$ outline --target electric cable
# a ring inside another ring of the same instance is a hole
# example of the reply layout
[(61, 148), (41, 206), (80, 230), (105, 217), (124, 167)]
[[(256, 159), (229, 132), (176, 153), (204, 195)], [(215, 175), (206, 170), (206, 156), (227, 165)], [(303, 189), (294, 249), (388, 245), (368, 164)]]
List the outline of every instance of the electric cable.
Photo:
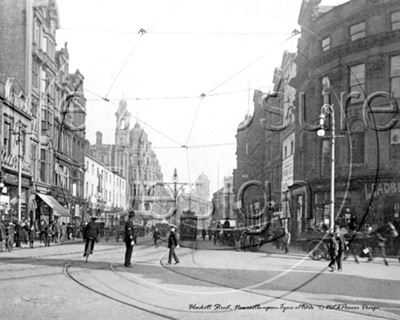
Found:
[(122, 72), (129, 61), (131, 57), (138, 45), (143, 35), (147, 34), (156, 24), (160, 22), (162, 18), (168, 15), (185, 0), (181, 0), (174, 6), (165, 14), (158, 19), (158, 21), (156, 21), (147, 29), (142, 28), (138, 30), (139, 37), (134, 44), (128, 55), (126, 59), (117, 73), (113, 79), (109, 88), (106, 94), (105, 93), (105, 98), (108, 98), (109, 93), (110, 93), (119, 77)]
[(208, 91), (206, 94), (206, 96), (213, 92), (217, 89), (222, 86), (236, 76), (252, 66), (267, 56), (274, 50), (279, 48), (282, 45), (300, 33), (297, 29), (294, 29), (287, 39), (286, 39), (274, 47), (273, 50), (269, 50), (269, 51), (258, 57), (254, 60), (233, 74)]

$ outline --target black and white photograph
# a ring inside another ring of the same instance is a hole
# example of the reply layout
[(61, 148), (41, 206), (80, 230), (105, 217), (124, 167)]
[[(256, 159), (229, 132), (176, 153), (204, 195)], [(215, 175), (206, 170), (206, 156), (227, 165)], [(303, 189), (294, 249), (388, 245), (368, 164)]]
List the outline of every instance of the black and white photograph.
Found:
[(38, 319), (83, 320), (228, 320), (253, 319), (400, 320), (400, 0), (0, 0), (0, 318), (6, 320)]

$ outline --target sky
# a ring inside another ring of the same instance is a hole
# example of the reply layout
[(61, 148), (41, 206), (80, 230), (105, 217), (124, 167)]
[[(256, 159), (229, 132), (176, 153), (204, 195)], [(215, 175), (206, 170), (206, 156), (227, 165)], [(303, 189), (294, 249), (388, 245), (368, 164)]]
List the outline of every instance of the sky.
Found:
[[(292, 31), (299, 28), (297, 22), (301, 0), (93, 0), (58, 0), (60, 28), (57, 32), (58, 49), (67, 41), (70, 58), (70, 73), (78, 68), (85, 78), (84, 84), (87, 101), (87, 113), (86, 136), (91, 143), (95, 143), (95, 133), (100, 130), (103, 134), (103, 143), (114, 144), (115, 116), (119, 100), (126, 99), (131, 117), (131, 128), (137, 120), (147, 133), (160, 162), (165, 182), (172, 181), (173, 169), (177, 168), (180, 182), (193, 183), (202, 172), (211, 180), (210, 191), (214, 192), (223, 185), (223, 177), (232, 175), (232, 170), (236, 167), (235, 142), (236, 129), (247, 113), (253, 111), (253, 90), (272, 91), (272, 81), (274, 69), (280, 66), (284, 50), (295, 52), (298, 36), (291, 37)], [(345, 2), (336, 0), (326, 0), (321, 3), (329, 5)]]

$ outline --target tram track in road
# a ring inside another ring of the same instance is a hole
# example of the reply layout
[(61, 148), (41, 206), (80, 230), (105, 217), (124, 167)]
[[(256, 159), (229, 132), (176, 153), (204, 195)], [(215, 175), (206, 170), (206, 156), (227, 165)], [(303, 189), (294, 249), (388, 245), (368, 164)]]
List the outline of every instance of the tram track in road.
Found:
[[(126, 297), (137, 303), (134, 303), (128, 302), (93, 288), (74, 277), (70, 271), (72, 263), (71, 261), (64, 266), (64, 272), (67, 277), (74, 282), (85, 289), (103, 297), (107, 299), (129, 307), (135, 309), (139, 310), (151, 315), (161, 317), (159, 318), (174, 320), (178, 320), (178, 318), (172, 317), (150, 309), (140, 306), (138, 303), (144, 303), (132, 297)], [(109, 288), (114, 291), (118, 291), (113, 288)], [(122, 294), (120, 291), (119, 293), (121, 296)], [(100, 281), (95, 278), (98, 282)], [(87, 274), (89, 272), (84, 272)]]
[[(302, 284), (297, 286), (291, 290), (281, 295), (275, 296), (266, 294), (249, 289), (232, 286), (222, 283), (209, 280), (180, 272), (176, 270), (180, 268), (171, 267), (167, 267), (162, 261), (163, 257), (159, 261), (160, 265), (165, 269), (171, 272), (190, 279), (203, 282), (209, 284), (216, 286), (234, 290), (246, 293), (264, 297), (272, 299), (260, 303), (263, 305), (273, 302), (277, 300), (281, 300), (298, 304), (309, 304), (309, 302), (297, 299), (287, 298), (288, 295), (298, 292), (302, 288), (324, 274), (327, 269), (327, 267), (306, 281)], [(355, 314), (375, 319), (376, 315), (360, 312), (353, 310), (335, 310), (348, 314)], [(210, 270), (205, 268), (194, 261), (193, 253), (197, 250), (192, 248), (192, 260), (193, 264), (203, 270), (207, 270), (208, 273)], [(231, 312), (235, 310), (202, 311), (206, 313), (209, 312), (215, 313), (216, 312)], [(381, 315), (379, 318), (389, 320), (396, 320), (397, 318), (386, 317)], [(313, 304), (315, 306), (323, 308), (323, 305)]]
[[(286, 296), (299, 290), (301, 286), (296, 287), (295, 290), (291, 290), (287, 293), (279, 296), (275, 296), (266, 294), (252, 290), (231, 286), (218, 282), (208, 280), (200, 277), (196, 277), (179, 272), (174, 267), (170, 268), (165, 266), (162, 262), (166, 255), (164, 253), (159, 260), (161, 266), (169, 272), (173, 272), (183, 277), (209, 284), (211, 284), (216, 287), (221, 287), (236, 291), (268, 298), (272, 298), (271, 300), (265, 301), (259, 304), (263, 305), (279, 299), (288, 302), (299, 304), (310, 304), (309, 302), (298, 299), (287, 298)], [(144, 287), (142, 279), (134, 280), (131, 277), (122, 275), (114, 270), (115, 265), (111, 263), (111, 270), (119, 277), (135, 285), (140, 285)], [(355, 310), (336, 310), (349, 314), (359, 315), (371, 318), (376, 318), (375, 315), (359, 312)], [(184, 293), (201, 294), (201, 292), (198, 292), (178, 289), (166, 288), (164, 289), (168, 291), (176, 291)], [(191, 311), (176, 309), (169, 307), (164, 307), (157, 305), (156, 307), (171, 311), (180, 312), (194, 312)], [(218, 313), (231, 312), (236, 310), (225, 310), (211, 311), (204, 310), (195, 313)], [(192, 263), (202, 270), (206, 270), (205, 268), (194, 261), (194, 257), (192, 257)], [(388, 317), (381, 315), (381, 319), (393, 320), (397, 318)], [(149, 260), (144, 260), (144, 262), (153, 261), (154, 257)], [(150, 286), (159, 286), (156, 284), (150, 283)], [(210, 291), (206, 291), (203, 293), (210, 295)], [(193, 251), (184, 255), (193, 254)], [(317, 276), (324, 272), (322, 270)], [(116, 267), (122, 271), (122, 269), (117, 266)], [(315, 306), (320, 306), (317, 304), (312, 304)], [(228, 292), (221, 292), (225, 294)], [(210, 271), (208, 268), (207, 273)], [(142, 300), (141, 303), (145, 303)], [(388, 310), (390, 309), (386, 308), (384, 309)], [(146, 280), (145, 284), (148, 283)], [(130, 298), (132, 297), (126, 296)]]
[[(42, 255), (33, 257), (10, 257), (2, 258), (0, 264), (7, 264), (7, 262), (11, 264), (22, 264), (20, 263), (29, 264), (30, 261), (35, 265), (35, 260), (39, 260), (43, 258), (56, 257), (74, 255), (81, 255), (83, 251), (74, 251), (74, 252), (47, 254)], [(63, 268), (66, 260), (60, 262), (56, 261), (55, 264), (48, 265), (49, 268), (60, 267), (62, 271), (52, 272), (31, 274), (27, 275), (6, 277), (0, 278), (0, 282), (12, 281), (27, 280), (35, 278), (48, 277), (60, 275), (64, 274)], [(3, 273), (10, 272), (17, 273), (33, 271), (39, 271), (37, 266), (27, 268), (16, 268), (0, 269), (2, 275)], [(117, 249), (115, 248), (98, 249), (96, 252), (105, 252), (111, 251), (115, 252), (126, 248), (122, 247)], [(142, 246), (137, 249), (142, 250), (148, 248)], [(142, 244), (145, 244), (151, 241), (147, 241)]]
[[(327, 271), (324, 269), (311, 279), (305, 283), (286, 293), (279, 296), (270, 295), (255, 291), (248, 288), (240, 288), (209, 280), (202, 278), (189, 275), (177, 271), (177, 269), (173, 267), (171, 268), (166, 266), (162, 262), (166, 255), (165, 252), (159, 260), (161, 266), (168, 271), (193, 280), (199, 281), (204, 283), (211, 284), (216, 287), (220, 287), (249, 294), (270, 298), (272, 299), (259, 304), (263, 305), (277, 300), (281, 300), (298, 304), (310, 304), (309, 302), (298, 299), (287, 298), (286, 296), (296, 292), (308, 283)], [(111, 265), (111, 269), (116, 275), (133, 284), (143, 286), (143, 280), (140, 279), (136, 280), (132, 280), (131, 277), (124, 276), (114, 270), (112, 262)], [(349, 314), (355, 314), (376, 319), (375, 315), (365, 313), (354, 310), (336, 310)], [(195, 261), (193, 255), (194, 251), (193, 250), (189, 253), (184, 254), (184, 256), (190, 254), (192, 255), (192, 261), (194, 265), (208, 273), (213, 270), (206, 269)], [(185, 293), (198, 294), (202, 294), (199, 292), (178, 289), (166, 288), (167, 291), (177, 291)], [(236, 311), (234, 310), (227, 310), (209, 311), (203, 310), (198, 313), (222, 313)], [(162, 308), (166, 310), (178, 312), (189, 312), (186, 310), (181, 310), (168, 307), (162, 307), (157, 305), (158, 308)], [(397, 318), (386, 317), (381, 315), (380, 319), (394, 320)], [(204, 291), (204, 293), (210, 295), (210, 291)], [(323, 307), (322, 305), (312, 304), (315, 306)], [(153, 258), (149, 260), (144, 260), (145, 262), (154, 260)], [(226, 294), (228, 292), (219, 292), (222, 294)], [(151, 284), (151, 286), (158, 286), (155, 284)], [(123, 270), (117, 266), (116, 266), (118, 269)]]

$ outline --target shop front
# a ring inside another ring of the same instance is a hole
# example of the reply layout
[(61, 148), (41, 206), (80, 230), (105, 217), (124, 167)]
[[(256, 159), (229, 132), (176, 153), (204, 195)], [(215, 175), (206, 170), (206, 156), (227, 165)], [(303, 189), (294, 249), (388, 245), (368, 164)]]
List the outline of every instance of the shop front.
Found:
[(2, 188), (2, 196), (5, 200), (3, 205), (1, 207), (1, 220), (18, 221), (18, 201), (20, 201), (21, 215), (21, 220), (30, 220), (29, 211), (29, 197), (30, 193), (29, 189), (30, 183), (30, 178), (23, 177), (21, 181), (21, 194), (19, 198), (18, 189), (18, 177), (17, 173), (3, 171), (2, 176), (2, 183), (5, 185)]
[(366, 218), (365, 222), (372, 226), (375, 225), (380, 226), (387, 222), (392, 222), (399, 219), (400, 199), (400, 177), (383, 178), (379, 179), (377, 183), (374, 181), (368, 181), (364, 182), (364, 201), (369, 207), (364, 210), (368, 209), (368, 215)]
[[(360, 222), (365, 211), (361, 188), (360, 179), (355, 180), (355, 179), (349, 181), (337, 179), (335, 186), (334, 211), (334, 223), (342, 227), (347, 227), (349, 223), (351, 215), (353, 214), (357, 216)], [(314, 210), (313, 221), (314, 225), (321, 226), (323, 225), (330, 226), (331, 209), (331, 191), (327, 181), (321, 182), (320, 180), (313, 188), (313, 212)]]
[(47, 223), (58, 219), (62, 222), (68, 222), (71, 217), (69, 210), (60, 204), (51, 194), (50, 190), (46, 189), (47, 188), (36, 187), (37, 192), (36, 193), (36, 201), (37, 205), (36, 216), (36, 221), (40, 221), (43, 220)]
[(0, 202), (1, 218), (14, 221), (20, 219), (22, 220), (29, 219), (29, 200), (32, 172), (32, 168), (30, 160), (30, 141), (27, 135), (30, 128), (32, 117), (30, 110), (30, 105), (25, 99), (25, 94), (16, 80), (12, 78), (7, 78), (5, 83), (0, 82), (0, 107), (1, 111), (0, 120), (0, 127), (2, 131), (2, 144), (0, 148), (0, 180), (2, 200)]

